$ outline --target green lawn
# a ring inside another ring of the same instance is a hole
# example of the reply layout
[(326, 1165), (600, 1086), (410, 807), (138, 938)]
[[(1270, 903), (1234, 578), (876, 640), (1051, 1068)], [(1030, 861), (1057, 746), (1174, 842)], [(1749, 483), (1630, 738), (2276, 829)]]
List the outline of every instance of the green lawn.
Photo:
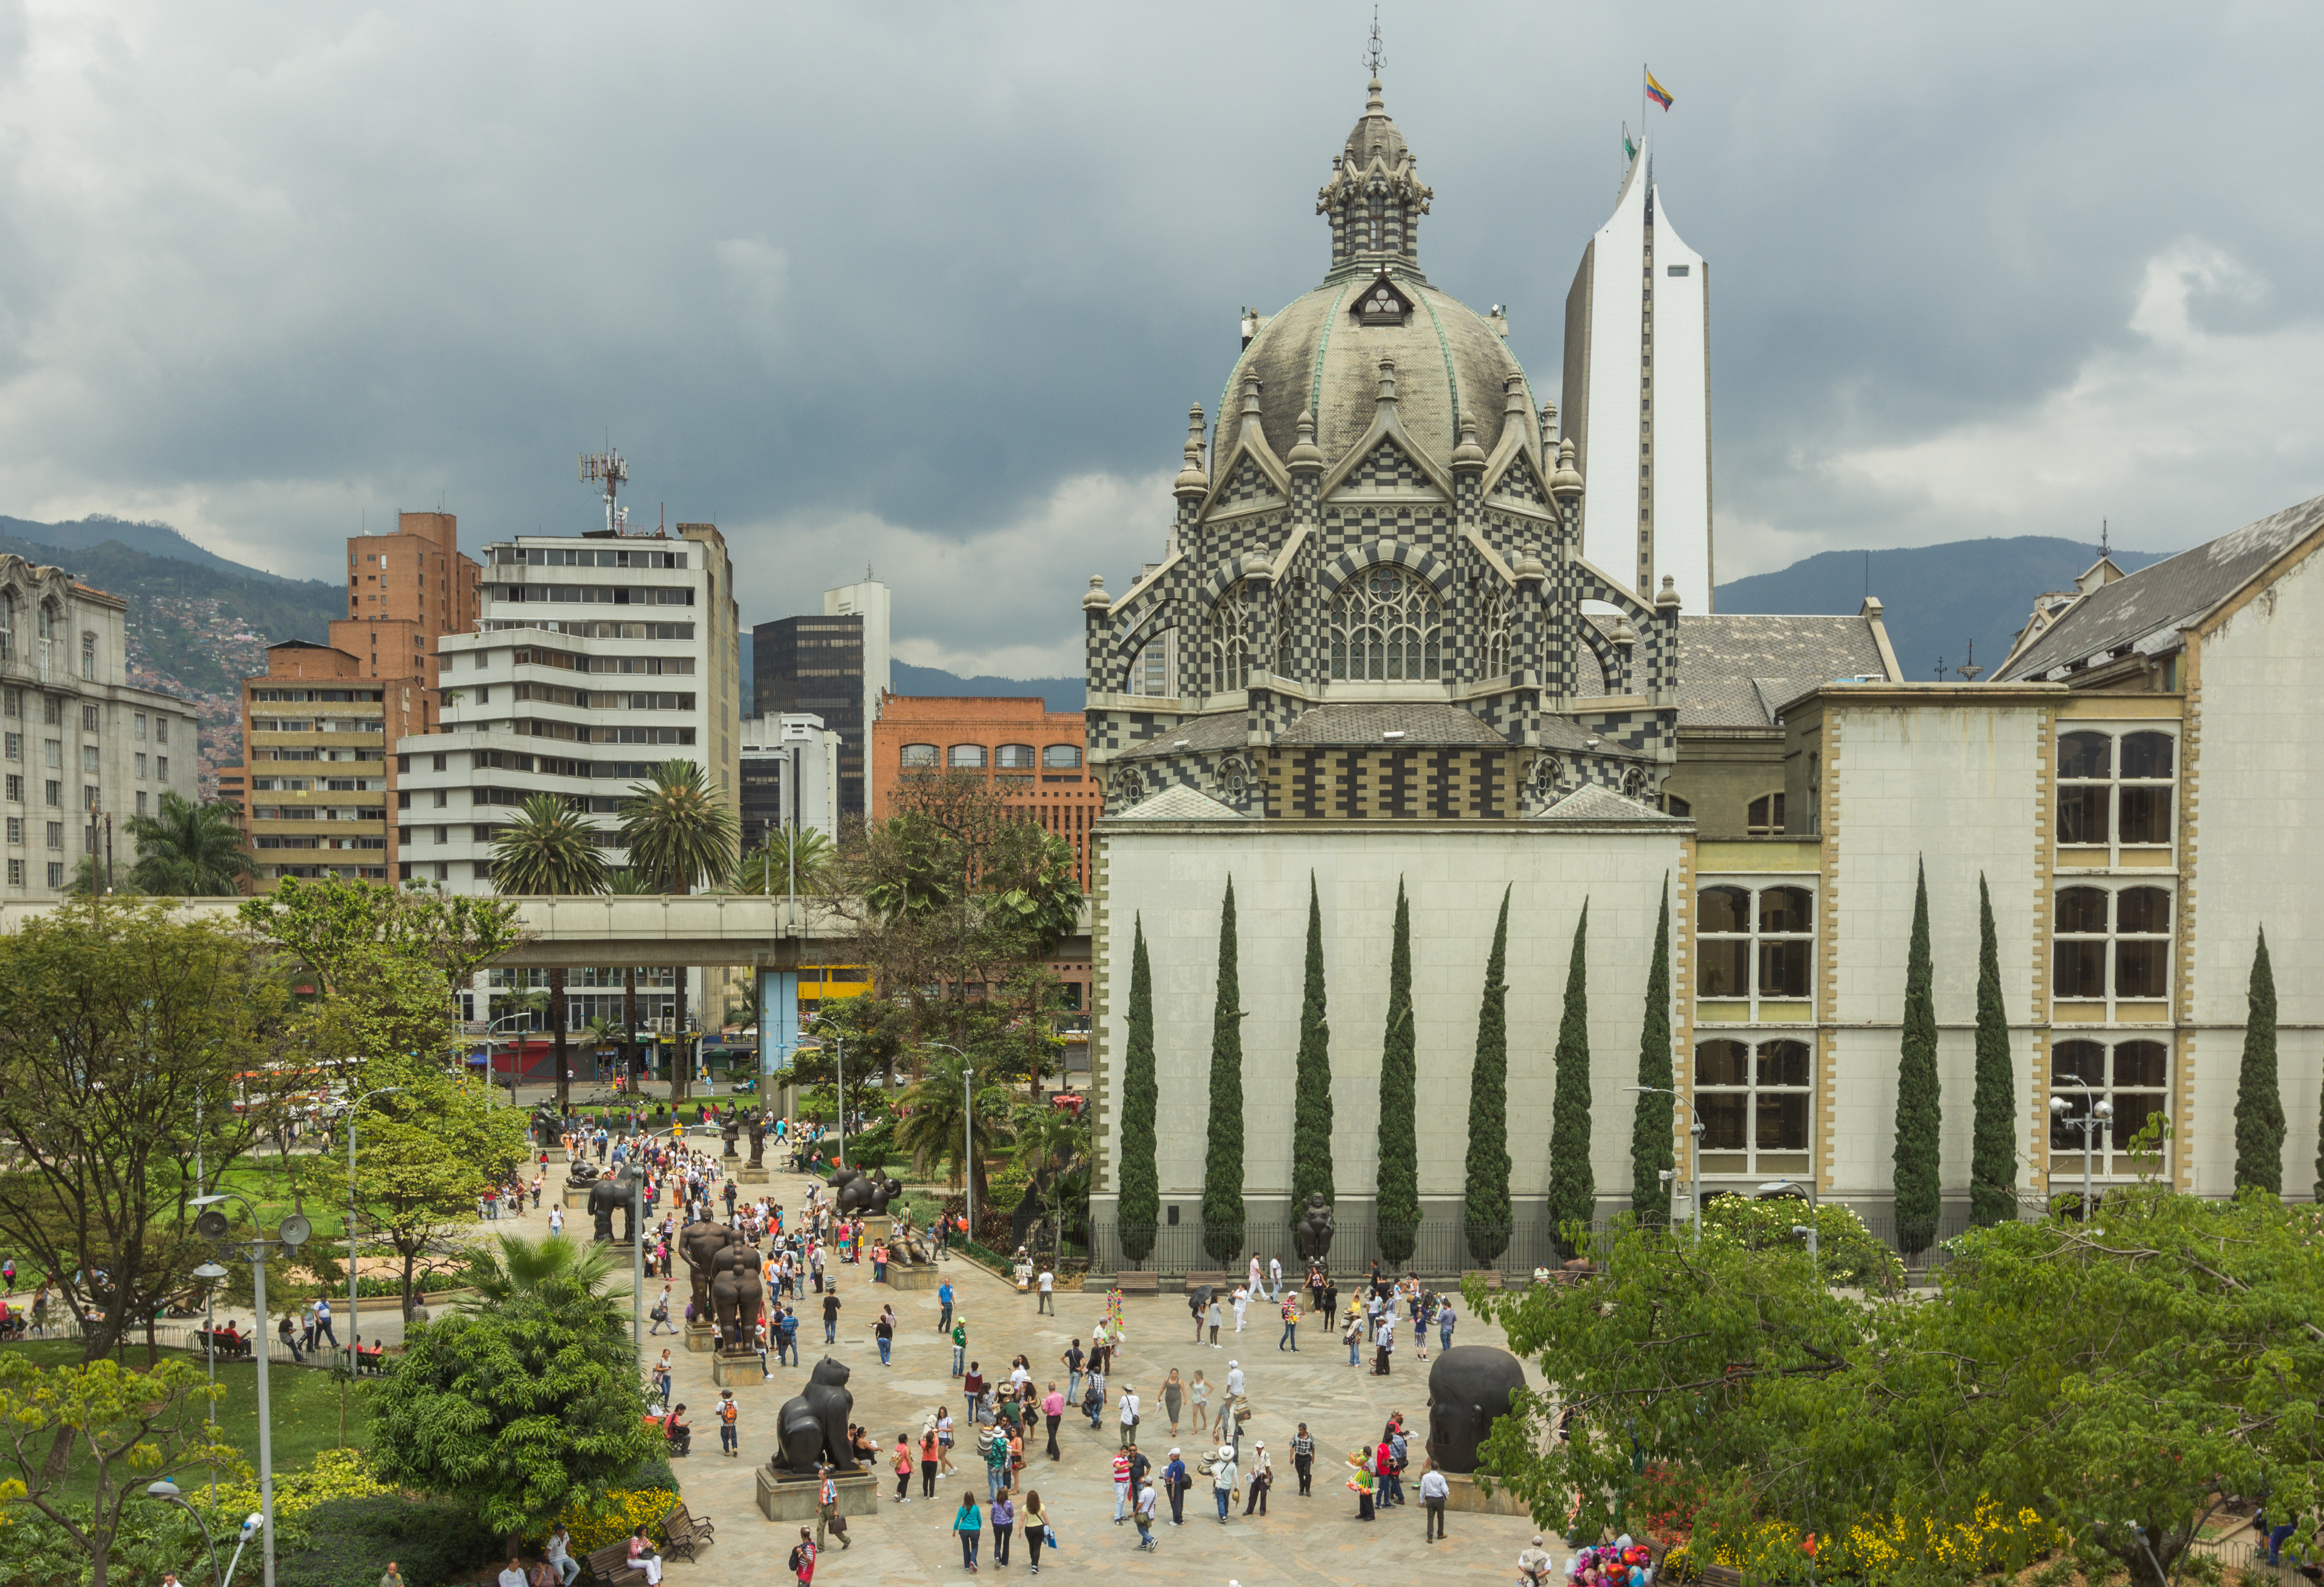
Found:
[[(272, 1430), (272, 1462), (278, 1474), (306, 1467), (319, 1453), (340, 1446), (341, 1384), (321, 1370), (271, 1366), (269, 1382)], [(218, 1364), (217, 1381), (223, 1392), (216, 1409), (223, 1437), (236, 1447), (254, 1472), (258, 1461), (255, 1364), (245, 1361)], [(72, 1341), (30, 1341), (0, 1346), (46, 1365), (78, 1362), (81, 1347)], [(346, 1445), (359, 1449), (368, 1447), (368, 1416), (360, 1388), (349, 1384), (346, 1396)], [(139, 1344), (129, 1347), (122, 1359), (134, 1370), (145, 1364), (144, 1348)], [(86, 1472), (74, 1496), (92, 1497)], [(201, 1479), (192, 1473), (179, 1480), (190, 1490)]]

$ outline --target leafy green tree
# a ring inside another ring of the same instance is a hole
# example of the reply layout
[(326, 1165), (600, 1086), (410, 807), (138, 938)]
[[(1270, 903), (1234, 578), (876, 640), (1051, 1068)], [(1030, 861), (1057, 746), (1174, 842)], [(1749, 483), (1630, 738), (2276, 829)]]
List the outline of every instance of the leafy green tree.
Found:
[(527, 1153), (524, 1114), (500, 1103), (486, 1083), (431, 1062), (408, 1061), (377, 1067), (374, 1077), (402, 1089), (370, 1102), (356, 1136), (355, 1195), (362, 1226), (398, 1258), (404, 1315), (413, 1315), (424, 1261), (479, 1218), (478, 1198)]
[(980, 1209), (991, 1206), (988, 1159), (1016, 1139), (1013, 1098), (1006, 1086), (992, 1080), (989, 1068), (974, 1065), (974, 1112), (970, 1119), (967, 1087), (972, 1061), (948, 1047), (931, 1050), (923, 1077), (906, 1089), (900, 1098), (895, 1140), (924, 1168), (945, 1164), (950, 1184), (961, 1186), (964, 1167)]
[[(497, 831), (493, 842), (493, 881), (496, 893), (521, 896), (596, 895), (605, 890), (607, 869), (595, 840), (595, 827), (570, 804), (555, 795), (535, 794), (525, 800), (515, 821)], [(569, 1110), (570, 1092), (567, 1036), (567, 968), (554, 965), (549, 973), (549, 998), (553, 1043), (554, 1084), (559, 1113)]]
[(1392, 1268), (1410, 1260), (1420, 1219), (1416, 1167), (1416, 1068), (1408, 900), (1400, 876), (1393, 926), (1388, 1003), (1380, 1075), (1375, 1199), (1376, 1232), (1382, 1260)]
[(1245, 1218), (1243, 1194), (1244, 1115), (1238, 954), (1233, 887), (1230, 876), (1223, 897), (1210, 1071), (1204, 1178), (1202, 1204), (1204, 1248), (1214, 1260), (1230, 1261), (1241, 1248)]
[(2016, 1218), (2015, 1131), (2018, 1093), (2002, 995), (1997, 930), (1987, 881), (1981, 872), (1979, 881), (1981, 939), (1978, 991), (1971, 1182), (1971, 1223), (1982, 1227)]
[(190, 1269), (207, 1259), (185, 1204), (198, 1155), (208, 1185), (285, 1123), (290, 1096), (313, 1084), (292, 1061), (299, 1050), (287, 978), (266, 948), (229, 925), (190, 918), (171, 901), (96, 898), (62, 905), (0, 936), (0, 1132), (10, 1143), (0, 1161), (0, 1242), (34, 1271), (56, 1275), (62, 1303), (79, 1323), (85, 1359), (102, 1358), (189, 1285)]
[(643, 1416), (627, 1321), (595, 1288), (586, 1267), (577, 1266), (503, 1299), (411, 1326), (404, 1359), (372, 1392), (373, 1458), (379, 1478), (400, 1487), (458, 1498), (515, 1546), (521, 1536), (540, 1535), (567, 1507), (594, 1499), (660, 1451)]
[(1897, 1242), (1907, 1254), (1924, 1250), (1934, 1241), (1941, 1211), (1941, 1106), (1928, 900), (1924, 864), (1918, 868), (1914, 920), (1910, 940), (1898, 1075), (1893, 1175)]
[(757, 895), (782, 896), (796, 889), (800, 895), (816, 896), (825, 892), (838, 874), (838, 853), (826, 835), (815, 827), (770, 826), (760, 844), (744, 856), (735, 870), (733, 884), (737, 891)]
[(1125, 1258), (1142, 1263), (1152, 1251), (1160, 1214), (1156, 1135), (1157, 1102), (1151, 975), (1141, 917), (1134, 918), (1133, 952), (1123, 1075), (1118, 1234)]
[[(632, 785), (620, 814), (621, 829), (631, 868), (658, 881), (665, 892), (682, 894), (724, 885), (734, 866), (739, 828), (735, 810), (724, 791), (711, 786), (706, 769), (698, 762), (675, 758), (659, 762), (648, 780)], [(670, 1073), (670, 1096), (673, 1103), (686, 1096), (690, 1077), (687, 1062), (674, 1055)], [(681, 965), (677, 971), (674, 1006), (682, 1014), (687, 1003), (688, 969)]]
[(1028, 1194), (1036, 1195), (1038, 1209), (1062, 1241), (1069, 1232), (1086, 1230), (1091, 1164), (1091, 1131), (1088, 1122), (1073, 1112), (1045, 1103), (1029, 1105), (1017, 1132), (1016, 1164), (1028, 1174)]
[(1591, 1103), (1587, 984), (1587, 938), (1589, 900), (1585, 898), (1574, 934), (1554, 1060), (1555, 1075), (1550, 1139), (1550, 1171), (1547, 1199), (1548, 1218), (1561, 1249), (1575, 1249), (1572, 1230), (1586, 1230), (1594, 1221), (1596, 1195), (1591, 1159)]
[[(124, 1509), (134, 1499), (143, 1504), (146, 1485), (200, 1470), (215, 1472), (237, 1462), (237, 1451), (219, 1440), (207, 1418), (216, 1390), (191, 1359), (166, 1358), (146, 1371), (133, 1371), (108, 1359), (43, 1369), (21, 1351), (0, 1352), (0, 1472), (14, 1472), (0, 1483), (0, 1536), (24, 1529), (7, 1512), (20, 1507), (42, 1518), (62, 1532), (87, 1564), (88, 1587), (107, 1587), (115, 1544), (124, 1531)], [(61, 1462), (51, 1457), (60, 1440), (68, 1453)]]
[(1508, 918), (1513, 886), (1506, 889), (1485, 973), (1470, 1091), (1469, 1129), (1464, 1190), (1464, 1233), (1469, 1250), (1480, 1266), (1492, 1264), (1508, 1245), (1511, 1213), (1507, 1097), (1506, 959)]
[(1669, 877), (1665, 875), (1657, 930), (1649, 969), (1641, 1030), (1631, 1153), (1633, 1169), (1632, 1208), (1642, 1225), (1658, 1228), (1668, 1224), (1674, 1168), (1674, 1133), (1675, 1108), (1671, 1003)]
[(172, 896), (228, 896), (240, 892), (242, 881), (256, 875), (256, 868), (247, 853), (235, 807), (224, 800), (198, 805), (171, 789), (161, 792), (156, 816), (131, 816), (126, 824), (127, 835), (135, 841), (138, 859), (128, 870), (128, 883), (142, 893)]
[(1311, 871), (1311, 894), (1299, 1041), (1296, 1063), (1296, 1088), (1293, 1128), (1291, 1202), (1293, 1218), (1298, 1217), (1310, 1194), (1321, 1194), (1328, 1204), (1335, 1200), (1333, 1148), (1333, 1111), (1330, 1042), (1319, 893)]
[(2236, 1155), (2234, 1180), (2237, 1187), (2256, 1186), (2273, 1196), (2282, 1194), (2282, 1147), (2287, 1131), (2278, 1070), (2276, 1000), (2271, 961), (2263, 927), (2259, 930), (2249, 982), (2246, 1021), (2234, 1116)]
[(505, 1233), (469, 1250), (469, 1271), (475, 1295), (464, 1304), (472, 1308), (506, 1306), (529, 1296), (550, 1296), (570, 1308), (576, 1320), (586, 1317), (619, 1328), (630, 1320), (630, 1310), (622, 1304), (632, 1293), (627, 1258), (616, 1245), (595, 1241), (585, 1242), (559, 1233), (534, 1239)]

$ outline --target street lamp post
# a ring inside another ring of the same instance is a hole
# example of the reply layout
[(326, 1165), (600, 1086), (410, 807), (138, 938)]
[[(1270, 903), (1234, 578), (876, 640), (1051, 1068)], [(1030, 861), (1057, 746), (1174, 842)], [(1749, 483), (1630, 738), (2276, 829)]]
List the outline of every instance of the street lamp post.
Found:
[(845, 1169), (845, 1139), (847, 1123), (844, 1069), (844, 1038), (835, 1035), (832, 1038), (835, 1053), (835, 1073), (837, 1076), (837, 1131), (836, 1159), (839, 1169)]
[(348, 1260), (349, 1364), (352, 1369), (358, 1361), (352, 1352), (360, 1337), (358, 1286), (356, 1268), (356, 1186), (355, 1171), (357, 1112), (362, 1103), (374, 1096), (402, 1093), (403, 1086), (389, 1086), (373, 1089), (349, 1102), (347, 1112), (348, 1181), (348, 1211), (347, 1230)]
[(263, 1523), (263, 1518), (255, 1513), (247, 1517), (240, 1528), (235, 1552), (220, 1577), (215, 1541), (200, 1511), (185, 1501), (177, 1484), (165, 1479), (150, 1483), (146, 1490), (148, 1497), (183, 1509), (197, 1520), (211, 1559), (215, 1587), (229, 1587), (244, 1547)]
[(1699, 1244), (1702, 1232), (1702, 1204), (1700, 1183), (1700, 1160), (1704, 1128), (1689, 1097), (1670, 1088), (1633, 1085), (1622, 1088), (1627, 1092), (1669, 1095), (1687, 1107), (1691, 1117), (1690, 1183), (1691, 1216), (1695, 1241)]
[(256, 1376), (263, 1576), (264, 1587), (275, 1587), (276, 1573), (273, 1481), (271, 1436), (269, 1355), (264, 1320), (268, 1315), (265, 1295), (265, 1269), (268, 1247), (277, 1244), (292, 1252), (306, 1242), (312, 1230), (308, 1218), (297, 1213), (282, 1221), (272, 1241), (264, 1236), (255, 1206), (241, 1193), (226, 1191), (190, 1198), (189, 1204), (206, 1209), (195, 1223), (198, 1234), (227, 1245), (232, 1223), (217, 1204), (230, 1200), (240, 1202), (260, 1232), (239, 1251), (252, 1264), (254, 1309), (259, 1319), (254, 1352)]
[(2058, 1122), (2082, 1134), (2084, 1159), (2082, 1195), (2079, 1211), (2081, 1221), (2088, 1222), (2092, 1188), (2093, 1133), (2109, 1129), (2114, 1112), (2110, 1099), (2094, 1097), (2087, 1082), (2072, 1082), (2084, 1093), (2085, 1111), (2080, 1117), (2068, 1117), (2070, 1101), (2060, 1095), (2051, 1098), (2050, 1109)]

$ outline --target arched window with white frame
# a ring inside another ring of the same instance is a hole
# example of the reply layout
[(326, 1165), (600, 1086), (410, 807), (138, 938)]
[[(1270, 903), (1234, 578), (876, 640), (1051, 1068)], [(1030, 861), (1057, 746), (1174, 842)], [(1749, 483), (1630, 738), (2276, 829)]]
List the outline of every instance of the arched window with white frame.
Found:
[(1264, 635), (1256, 632), (1261, 620), (1246, 601), (1244, 585), (1239, 582), (1223, 593), (1211, 613), (1206, 644), (1209, 692), (1231, 692), (1247, 688), (1252, 669), (1266, 670), (1268, 660)]
[(1330, 616), (1331, 676), (1334, 681), (1439, 681), (1442, 677), (1442, 608), (1434, 590), (1425, 582), (1399, 567), (1385, 564), (1370, 567), (1343, 586), (1334, 599)]

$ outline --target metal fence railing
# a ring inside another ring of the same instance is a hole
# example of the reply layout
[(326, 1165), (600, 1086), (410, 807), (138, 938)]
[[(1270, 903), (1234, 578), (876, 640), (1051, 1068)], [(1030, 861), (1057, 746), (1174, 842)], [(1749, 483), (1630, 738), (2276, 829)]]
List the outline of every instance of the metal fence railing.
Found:
[[(1326, 1260), (1336, 1274), (1366, 1271), (1375, 1260), (1385, 1270), (1449, 1280), (1473, 1270), (1529, 1275), (1536, 1268), (1554, 1267), (1567, 1256), (1544, 1212), (1521, 1212), (1513, 1224), (1471, 1228), (1461, 1208), (1424, 1217), (1417, 1224), (1380, 1226), (1358, 1211), (1339, 1217)], [(1194, 1221), (1130, 1230), (1128, 1242), (1118, 1221), (1093, 1220), (1091, 1231), (1091, 1270), (1099, 1274), (1140, 1269), (1175, 1278), (1193, 1272), (1242, 1271), (1254, 1253), (1263, 1266), (1277, 1260), (1293, 1281), (1306, 1269), (1289, 1223), (1271, 1220), (1218, 1226)], [(1591, 1227), (1601, 1236), (1608, 1226), (1602, 1220)]]

